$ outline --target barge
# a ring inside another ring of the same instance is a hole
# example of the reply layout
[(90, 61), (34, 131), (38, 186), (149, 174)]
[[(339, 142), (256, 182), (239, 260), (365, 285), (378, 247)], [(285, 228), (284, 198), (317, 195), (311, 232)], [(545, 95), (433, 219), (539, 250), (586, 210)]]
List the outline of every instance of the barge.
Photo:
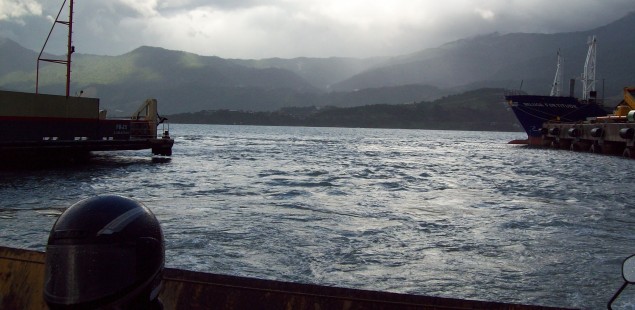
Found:
[(157, 134), (157, 127), (165, 120), (157, 115), (157, 102), (154, 98), (146, 100), (131, 118), (106, 118), (106, 112), (99, 109), (99, 99), (6, 91), (0, 91), (0, 156), (21, 158), (26, 155), (47, 157), (55, 155), (66, 155), (71, 157), (80, 158), (92, 151), (132, 150), (151, 149), (154, 155), (171, 156), (174, 141), (165, 126), (161, 135)]
[[(278, 281), (208, 273), (171, 268), (164, 268), (163, 285), (159, 295), (165, 309), (315, 309), (444, 309), (533, 310), (562, 309), (552, 307), (436, 297), (365, 290)], [(45, 256), (44, 252), (4, 247), (0, 246), (0, 309), (47, 309), (43, 296)]]
[[(70, 96), (71, 55), (76, 51), (72, 45), (73, 7), (73, 0), (69, 1), (69, 19), (65, 21), (59, 19), (67, 1), (65, 0), (60, 10), (37, 60), (35, 93), (0, 90), (0, 160), (11, 159), (20, 161), (28, 157), (45, 159), (61, 157), (75, 159), (85, 159), (94, 151), (136, 150), (151, 149), (154, 155), (171, 156), (174, 141), (165, 127), (165, 118), (159, 116), (157, 110), (157, 100), (147, 99), (130, 118), (107, 118), (106, 110), (100, 110), (99, 99), (79, 96)], [(66, 65), (66, 95), (39, 94), (39, 73), (40, 61)], [(43, 58), (43, 52), (56, 24), (62, 24), (68, 27), (68, 51), (65, 59), (51, 59)], [(164, 124), (160, 136), (157, 132), (159, 124)]]

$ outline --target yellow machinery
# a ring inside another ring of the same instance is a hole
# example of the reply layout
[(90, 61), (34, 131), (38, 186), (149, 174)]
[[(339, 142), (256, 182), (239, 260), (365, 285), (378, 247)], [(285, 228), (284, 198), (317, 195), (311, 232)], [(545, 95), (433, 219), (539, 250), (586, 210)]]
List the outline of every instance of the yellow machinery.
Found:
[[(630, 111), (635, 110), (635, 87), (625, 87), (624, 90), (624, 95), (623, 93), (624, 98), (616, 108), (613, 115), (623, 117), (633, 113), (629, 113)], [(634, 120), (629, 119), (630, 122)]]

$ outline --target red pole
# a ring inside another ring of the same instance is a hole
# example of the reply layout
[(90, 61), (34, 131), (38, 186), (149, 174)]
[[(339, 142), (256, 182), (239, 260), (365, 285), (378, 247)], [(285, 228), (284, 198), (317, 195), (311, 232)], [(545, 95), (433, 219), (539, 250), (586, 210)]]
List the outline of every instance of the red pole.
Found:
[(71, 70), (71, 55), (74, 51), (74, 49), (72, 45), (72, 36), (73, 14), (73, 0), (70, 0), (69, 16), (68, 27), (69, 31), (68, 33), (67, 60), (66, 64), (67, 66), (66, 94), (66, 97), (69, 97), (70, 92)]

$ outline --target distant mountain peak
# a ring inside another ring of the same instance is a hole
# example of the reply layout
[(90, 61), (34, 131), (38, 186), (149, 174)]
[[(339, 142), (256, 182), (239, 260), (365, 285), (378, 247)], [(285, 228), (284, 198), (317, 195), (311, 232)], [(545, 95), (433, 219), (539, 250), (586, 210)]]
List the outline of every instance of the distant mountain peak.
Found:
[[(555, 53), (560, 47), (567, 59), (565, 75), (578, 76), (586, 54), (586, 36), (597, 33), (599, 40), (598, 75), (606, 78), (606, 98), (628, 85), (634, 84), (635, 58), (631, 56), (635, 43), (635, 10), (618, 20), (598, 28), (576, 32), (549, 34), (515, 33), (501, 34), (496, 32), (479, 35), (447, 43), (438, 47), (396, 57), (358, 58), (335, 57), (327, 58), (298, 57), (293, 59), (274, 58), (255, 60), (226, 59), (145, 45), (119, 56), (100, 56), (77, 54), (73, 60), (73, 87), (98, 89), (103, 103), (122, 110), (150, 96), (166, 101), (170, 112), (194, 111), (219, 108), (231, 108), (265, 110), (288, 106), (328, 104), (327, 100), (343, 105), (364, 104), (377, 102), (410, 101), (409, 97), (433, 96), (487, 87), (504, 88), (519, 85), (523, 80), (523, 90), (539, 94), (548, 90), (555, 70)], [(37, 53), (24, 48), (9, 38), (0, 38), (0, 88), (14, 90), (32, 90)], [(63, 83), (63, 72), (49, 70), (45, 75), (52, 90)], [(414, 90), (403, 85), (419, 85)]]

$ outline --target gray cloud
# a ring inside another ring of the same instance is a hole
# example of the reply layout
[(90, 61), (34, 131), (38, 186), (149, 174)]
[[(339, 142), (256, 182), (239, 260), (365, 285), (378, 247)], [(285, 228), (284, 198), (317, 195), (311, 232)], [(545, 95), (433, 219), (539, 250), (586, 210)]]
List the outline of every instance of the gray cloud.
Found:
[(0, 20), (10, 20), (19, 21), (21, 17), (32, 15), (37, 15), (41, 14), (42, 7), (38, 1), (34, 0), (22, 0), (18, 1), (12, 0), (0, 0)]
[[(76, 2), (75, 29), (74, 40), (79, 52), (104, 55), (123, 54), (143, 44), (229, 58), (297, 57), (302, 56), (320, 57), (339, 56), (362, 57), (405, 54), (467, 37), (494, 32), (529, 32), (548, 33), (584, 30), (603, 25), (622, 17), (635, 9), (632, 0), (593, 0), (583, 1), (565, 0), (556, 2), (551, 0), (485, 0), (477, 2), (466, 0), (425, 1), (417, 0), (364, 1), (360, 0), (322, 0), (318, 1), (256, 0), (233, 1), (229, 0), (85, 0)], [(0, 35), (13, 39), (29, 48), (38, 50), (50, 26), (50, 16), (55, 16), (62, 1), (26, 0), (0, 0)], [(16, 9), (8, 13), (8, 8)]]

